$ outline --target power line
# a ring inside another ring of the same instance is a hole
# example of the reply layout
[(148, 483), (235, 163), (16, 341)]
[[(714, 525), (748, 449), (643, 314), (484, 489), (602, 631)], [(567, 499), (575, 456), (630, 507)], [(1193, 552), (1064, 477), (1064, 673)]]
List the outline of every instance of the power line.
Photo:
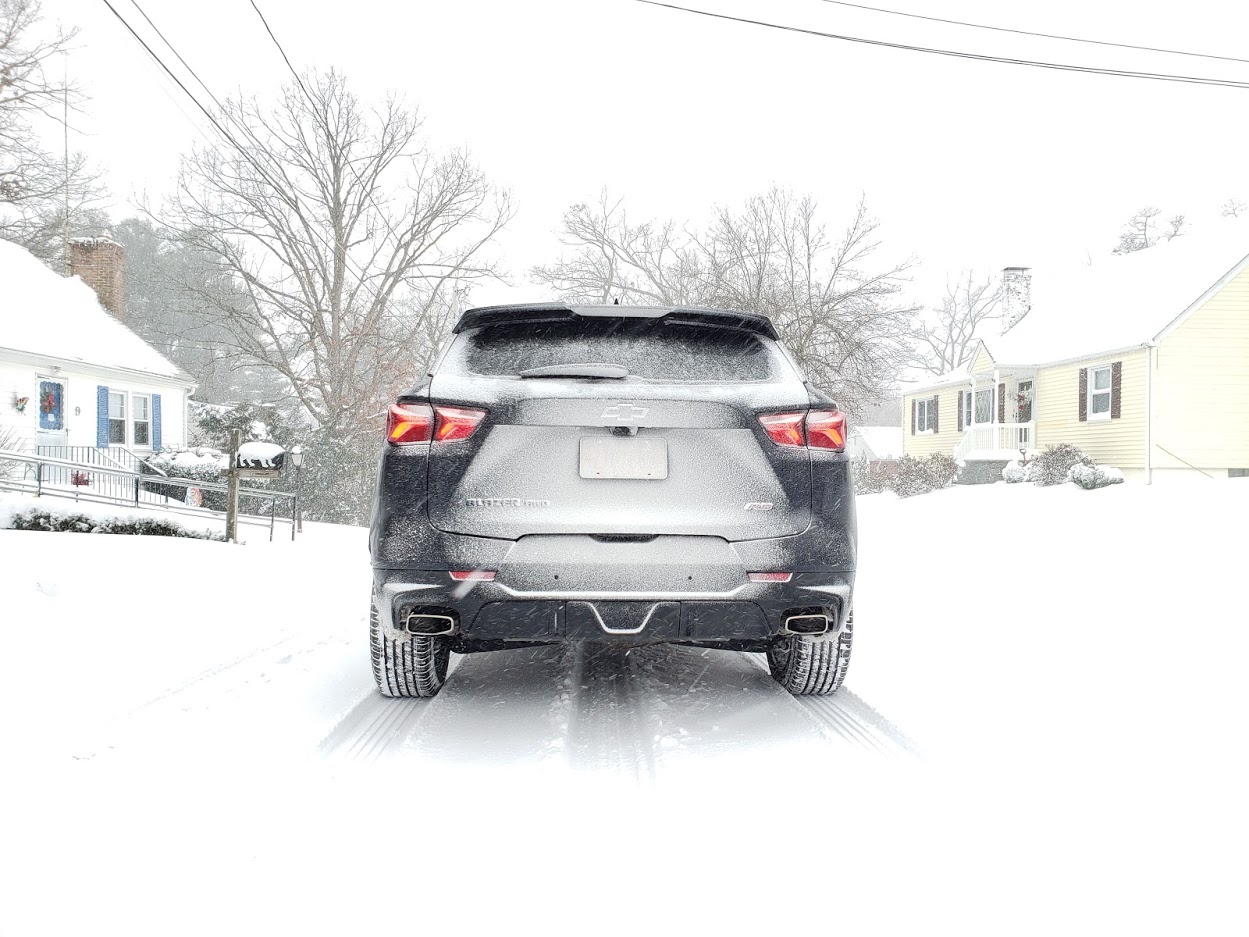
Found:
[(840, 0), (819, 0), (823, 3), (891, 15), (900, 16), (945, 24), (1006, 33), (1109, 47), (1169, 54), (1215, 60), (1249, 64), (1249, 59), (1205, 53), (1070, 36), (991, 25), (944, 18), (904, 11), (893, 10)]
[(825, 32), (799, 27), (740, 17), (680, 6), (655, 0), (633, 0), (647, 5), (694, 14), (711, 18), (831, 39), (880, 47), (960, 58), (977, 61), (1016, 65), (1087, 74), (1093, 74), (1243, 89), (1249, 89), (1249, 82), (1165, 73), (1147, 72), (1065, 64), (1045, 61), (966, 52), (907, 44)]

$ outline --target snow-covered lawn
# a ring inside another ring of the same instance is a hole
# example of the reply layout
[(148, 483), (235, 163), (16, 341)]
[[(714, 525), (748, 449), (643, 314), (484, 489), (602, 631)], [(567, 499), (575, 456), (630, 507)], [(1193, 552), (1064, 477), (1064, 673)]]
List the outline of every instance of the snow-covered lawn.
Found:
[(373, 693), (366, 644), (367, 553), (364, 530), (313, 524), (296, 544), (259, 532), (244, 546), (157, 538), (0, 531), (0, 935), (391, 932), (1000, 934), (1243, 933), (1246, 812), (1243, 568), (1249, 486), (1230, 481), (1186, 488), (993, 486), (953, 489), (902, 501), (887, 493), (859, 499), (862, 550), (854, 659), (845, 691), (829, 701), (795, 701), (779, 691), (753, 655), (650, 648), (624, 655), (552, 650), (501, 652), (462, 659), (435, 701), (385, 701)]

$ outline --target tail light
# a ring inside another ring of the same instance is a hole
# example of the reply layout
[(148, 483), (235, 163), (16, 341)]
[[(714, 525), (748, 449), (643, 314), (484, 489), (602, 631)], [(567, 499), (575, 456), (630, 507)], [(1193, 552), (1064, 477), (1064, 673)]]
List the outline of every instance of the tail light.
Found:
[(748, 575), (748, 580), (755, 583), (772, 582), (786, 583), (790, 581), (793, 575), (789, 572), (750, 572)]
[(761, 414), (758, 419), (769, 437), (776, 445), (788, 447), (804, 447), (834, 451), (844, 451), (847, 435), (847, 420), (845, 414), (838, 410), (809, 410)]
[(387, 441), (394, 445), (404, 445), (429, 442), (432, 438), (434, 423), (434, 412), (430, 405), (422, 403), (394, 404), (389, 408), (387, 426)]
[(802, 424), (805, 416), (805, 411), (764, 414), (759, 416), (759, 420), (770, 439), (777, 445), (792, 447), (802, 447), (805, 443)]
[(389, 408), (387, 426), (387, 441), (394, 445), (404, 445), (434, 442), (450, 442), (466, 439), (473, 434), (486, 415), (486, 411), (481, 409), (447, 406), (432, 406), (426, 403), (403, 403), (393, 405)]
[(496, 571), (488, 570), (456, 570), (448, 572), (452, 580), (459, 581), (493, 581), (496, 576)]
[(846, 415), (838, 410), (812, 410), (806, 416), (806, 428), (807, 446), (814, 448), (843, 451), (846, 444)]
[(448, 442), (462, 440), (471, 436), (486, 415), (486, 411), (481, 409), (446, 406), (435, 406), (434, 410), (437, 417), (437, 423), (434, 435), (434, 442)]

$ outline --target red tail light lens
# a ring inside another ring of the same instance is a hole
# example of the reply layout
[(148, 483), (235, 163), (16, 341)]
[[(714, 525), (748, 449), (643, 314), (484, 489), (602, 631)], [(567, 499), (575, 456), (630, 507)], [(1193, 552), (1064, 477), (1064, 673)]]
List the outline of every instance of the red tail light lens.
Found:
[(430, 442), (434, 425), (434, 411), (428, 404), (419, 403), (394, 404), (388, 410), (387, 431), (387, 441), (394, 445), (404, 445)]
[(792, 576), (791, 572), (750, 572), (747, 579), (751, 582), (776, 582), (785, 583), (789, 582)]
[(491, 581), (495, 579), (496, 575), (496, 571), (486, 570), (468, 570), (464, 571), (450, 571), (449, 573), (451, 578), (456, 581)]
[(807, 445), (811, 448), (841, 451), (845, 449), (847, 423), (845, 414), (836, 410), (812, 410), (806, 416), (806, 431)]
[(448, 442), (462, 440), (471, 436), (486, 415), (486, 411), (481, 409), (446, 406), (435, 406), (434, 410), (437, 417), (437, 424), (434, 433), (434, 442)]
[(805, 443), (803, 432), (803, 422), (806, 415), (805, 411), (766, 414), (760, 415), (758, 419), (770, 439), (777, 445), (793, 447), (802, 447)]

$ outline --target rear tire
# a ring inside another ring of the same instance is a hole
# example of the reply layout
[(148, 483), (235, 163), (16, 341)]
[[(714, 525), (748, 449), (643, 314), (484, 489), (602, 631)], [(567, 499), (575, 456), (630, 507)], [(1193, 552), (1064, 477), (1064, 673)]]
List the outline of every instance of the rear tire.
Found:
[(824, 696), (835, 692), (844, 681), (851, 657), (853, 626), (853, 610), (851, 610), (841, 631), (834, 635), (809, 636), (795, 635), (779, 637), (767, 651), (769, 667), (773, 678), (794, 696)]
[(449, 662), (450, 642), (446, 637), (400, 634), (382, 626), (376, 603), (370, 602), (370, 638), (373, 675), (378, 689), (383, 696), (395, 698), (430, 698), (437, 694), (445, 682)]

